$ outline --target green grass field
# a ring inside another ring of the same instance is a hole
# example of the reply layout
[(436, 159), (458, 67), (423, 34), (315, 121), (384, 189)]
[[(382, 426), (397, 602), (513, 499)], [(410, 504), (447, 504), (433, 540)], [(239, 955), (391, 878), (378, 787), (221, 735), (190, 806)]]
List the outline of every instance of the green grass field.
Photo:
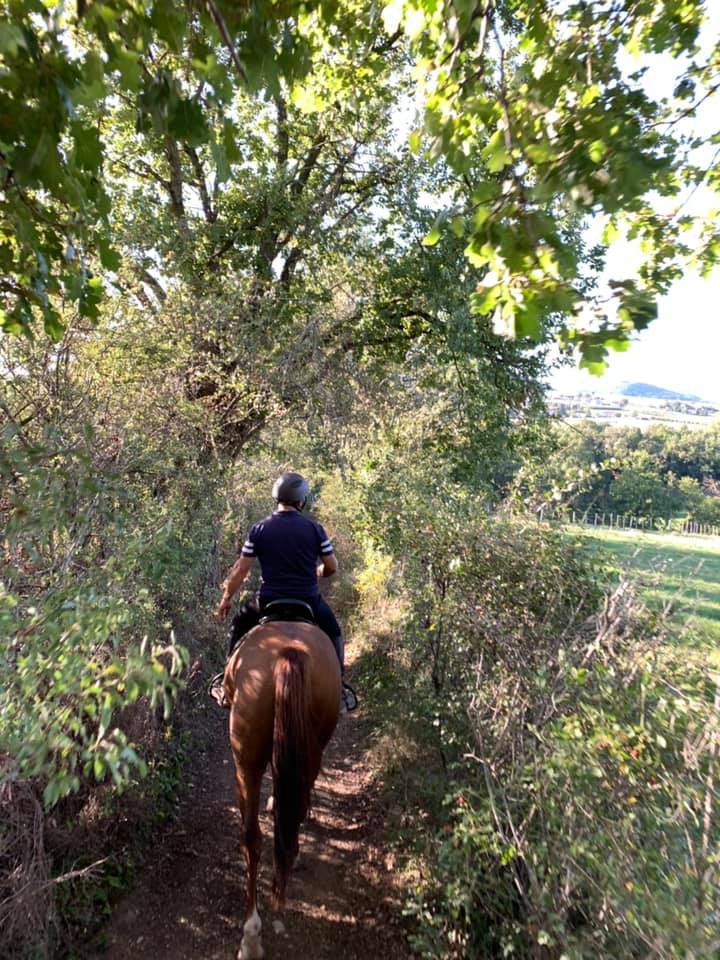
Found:
[(580, 533), (597, 555), (605, 558), (611, 571), (626, 571), (638, 582), (648, 605), (657, 608), (667, 605), (671, 607), (672, 620), (691, 635), (709, 641), (716, 650), (720, 649), (720, 538), (689, 537), (669, 534), (594, 529)]

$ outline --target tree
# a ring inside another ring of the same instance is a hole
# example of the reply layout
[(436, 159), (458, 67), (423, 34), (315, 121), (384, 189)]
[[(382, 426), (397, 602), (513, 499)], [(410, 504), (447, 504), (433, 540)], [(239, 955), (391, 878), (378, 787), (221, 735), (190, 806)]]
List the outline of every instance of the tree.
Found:
[(609, 506), (614, 513), (629, 513), (645, 516), (659, 515), (668, 517), (677, 507), (677, 499), (672, 491), (663, 481), (652, 458), (645, 451), (635, 451), (628, 458), (618, 475), (612, 482), (608, 490)]
[[(536, 337), (549, 314), (564, 315), (562, 342), (579, 346), (583, 365), (595, 373), (602, 369), (608, 349), (625, 350), (634, 331), (645, 328), (655, 315), (655, 300), (680, 274), (683, 258), (691, 258), (707, 271), (716, 264), (719, 251), (716, 215), (698, 218), (703, 240), (694, 252), (685, 238), (694, 221), (685, 206), (688, 190), (702, 185), (715, 191), (719, 180), (717, 112), (702, 135), (682, 124), (720, 89), (718, 51), (712, 37), (700, 38), (709, 14), (705, 5), (674, 0), (609, 0), (600, 4), (556, 0), (437, 4), (429, 0), (394, 0), (383, 12), (388, 31), (402, 26), (418, 59), (425, 98), (425, 126), (414, 142), (446, 160), (463, 183), (457, 197), (470, 205), (460, 226), (467, 238), (467, 257), (486, 274), (480, 278), (473, 308), (493, 317), (497, 329)], [(612, 302), (610, 310), (588, 277), (601, 263), (609, 241), (621, 231), (643, 240), (644, 263), (638, 276), (611, 279)], [(602, 241), (591, 256), (568, 243), (567, 220), (601, 215), (606, 225)], [(672, 96), (654, 98), (644, 84), (648, 56), (663, 54), (667, 73), (676, 77)], [(668, 200), (662, 209), (650, 200), (651, 195)], [(443, 215), (453, 227), (458, 222), (451, 214)]]
[[(682, 122), (717, 91), (717, 55), (697, 43), (708, 12), (704, 6), (676, 0), (609, 0), (601, 6), (557, 1), (436, 4), (430, 0), (394, 0), (381, 11), (386, 36), (379, 36), (378, 7), (352, 2), (288, 3), (280, 9), (264, 0), (246, 6), (211, 0), (202, 8), (156, 0), (149, 12), (117, 0), (78, 4), (76, 13), (30, 0), (6, 0), (0, 35), (3, 197), (1, 204), (4, 327), (13, 332), (31, 329), (37, 311), (51, 336), (62, 333), (57, 297), (76, 304), (83, 315), (95, 319), (105, 273), (118, 267), (109, 229), (111, 171), (104, 114), (117, 97), (135, 118), (140, 165), (155, 172), (169, 193), (171, 214), (181, 223), (187, 211), (179, 176), (184, 168), (195, 178), (199, 204), (210, 218), (243, 148), (237, 140), (236, 93), (259, 95), (269, 111), (285, 110), (288, 102), (311, 115), (329, 102), (347, 115), (384, 71), (386, 55), (413, 56), (424, 99), (424, 122), (411, 137), (412, 147), (443, 159), (453, 173), (444, 186), (453, 204), (427, 233), (426, 244), (435, 243), (445, 223), (463, 239), (466, 255), (475, 271), (473, 309), (504, 333), (542, 340), (559, 323), (563, 343), (579, 345), (585, 366), (599, 371), (609, 348), (620, 349), (654, 317), (654, 299), (677, 277), (690, 246), (682, 239), (693, 223), (681, 202), (687, 188), (701, 183), (713, 190), (718, 181), (717, 159), (705, 160), (701, 149), (718, 138), (711, 129), (705, 138), (687, 133)], [(594, 282), (608, 241), (620, 229), (642, 238), (647, 256), (639, 278), (618, 277), (612, 284), (616, 318), (602, 304)], [(679, 78), (672, 97), (653, 99), (643, 88), (644, 67), (621, 69), (624, 51), (634, 54), (665, 54)], [(585, 250), (577, 235), (584, 218), (601, 213), (607, 219), (604, 241), (593, 251)], [(716, 224), (708, 218), (696, 260), (709, 270), (720, 254)], [(210, 189), (196, 162), (202, 145), (211, 153), (215, 171)], [(666, 196), (675, 205), (669, 214), (657, 214), (647, 197)], [(587, 304), (596, 318), (587, 323)]]

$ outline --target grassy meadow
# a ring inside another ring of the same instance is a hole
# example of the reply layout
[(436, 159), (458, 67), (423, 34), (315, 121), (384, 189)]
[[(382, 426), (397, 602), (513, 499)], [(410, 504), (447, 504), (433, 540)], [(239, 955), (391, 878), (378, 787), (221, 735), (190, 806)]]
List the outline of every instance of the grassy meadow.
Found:
[(689, 637), (705, 640), (712, 645), (720, 657), (720, 538), (696, 537), (632, 531), (594, 529), (581, 534), (592, 550), (606, 561), (610, 573), (628, 572), (638, 583), (649, 605), (656, 608), (669, 606), (673, 622)]

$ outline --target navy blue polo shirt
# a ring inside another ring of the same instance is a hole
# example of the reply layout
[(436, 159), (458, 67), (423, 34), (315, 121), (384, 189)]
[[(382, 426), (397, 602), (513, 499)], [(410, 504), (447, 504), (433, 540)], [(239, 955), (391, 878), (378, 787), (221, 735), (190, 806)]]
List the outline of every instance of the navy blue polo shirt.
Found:
[(284, 511), (279, 510), (252, 526), (241, 549), (241, 556), (259, 559), (261, 570), (260, 595), (264, 598), (292, 597), (301, 599), (318, 597), (319, 593), (316, 569), (319, 556), (333, 555), (333, 547), (322, 526), (308, 517), (294, 510)]

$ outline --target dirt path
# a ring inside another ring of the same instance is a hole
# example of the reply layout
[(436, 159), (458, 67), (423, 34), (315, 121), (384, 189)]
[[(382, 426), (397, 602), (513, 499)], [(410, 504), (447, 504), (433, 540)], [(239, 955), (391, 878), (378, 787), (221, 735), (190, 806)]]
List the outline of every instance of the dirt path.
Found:
[[(301, 960), (323, 958), (403, 960), (412, 956), (401, 931), (398, 890), (393, 886), (392, 857), (382, 849), (383, 811), (363, 762), (365, 735), (361, 709), (341, 720), (325, 755), (324, 769), (315, 786), (312, 818), (302, 830), (300, 859), (289, 883), (287, 908), (282, 916), (282, 929), (273, 927), (275, 918), (269, 911), (272, 835), (271, 817), (264, 813), (260, 901), (264, 943), (267, 959), (291, 957)], [(227, 717), (219, 711), (208, 718), (206, 752), (180, 805), (177, 820), (166, 830), (133, 890), (117, 905), (112, 919), (87, 957), (105, 960), (234, 960), (240, 943), (244, 873), (239, 850), (240, 818), (234, 803), (231, 760), (227, 740)], [(271, 785), (266, 774), (264, 797)]]

